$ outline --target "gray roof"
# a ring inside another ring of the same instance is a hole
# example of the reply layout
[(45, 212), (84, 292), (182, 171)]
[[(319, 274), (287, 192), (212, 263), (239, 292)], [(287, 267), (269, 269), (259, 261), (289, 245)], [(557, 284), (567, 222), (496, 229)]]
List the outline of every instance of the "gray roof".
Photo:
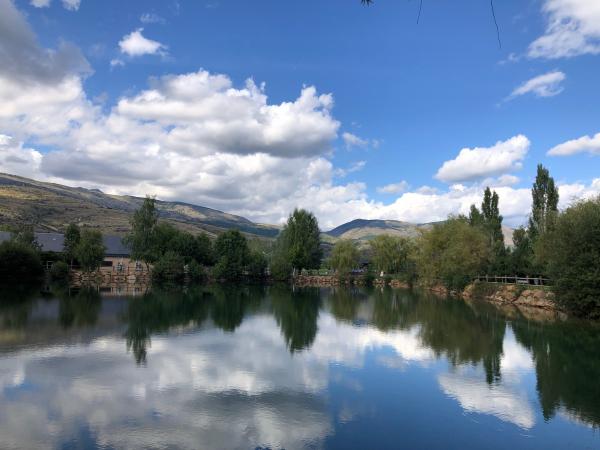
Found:
[(62, 252), (64, 249), (64, 235), (60, 233), (34, 233), (36, 240), (38, 244), (44, 252)]
[(5, 241), (9, 241), (12, 237), (12, 233), (8, 232), (0, 231), (0, 243), (4, 242)]
[(123, 244), (122, 237), (113, 235), (103, 235), (103, 242), (106, 249), (106, 256), (130, 256), (130, 251), (128, 247)]
[[(41, 246), (41, 250), (45, 252), (64, 252), (64, 235), (60, 233), (41, 233), (35, 232), (35, 236), (37, 243)], [(106, 249), (106, 256), (130, 256), (130, 250), (124, 245), (120, 236), (110, 235), (103, 235), (103, 243)], [(0, 232), (0, 243), (11, 239), (13, 234), (9, 232)]]

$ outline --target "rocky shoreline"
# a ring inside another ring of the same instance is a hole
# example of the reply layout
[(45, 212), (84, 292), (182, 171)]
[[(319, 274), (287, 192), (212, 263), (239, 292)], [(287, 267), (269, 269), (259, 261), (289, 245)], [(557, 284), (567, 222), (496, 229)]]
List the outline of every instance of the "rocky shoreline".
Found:
[[(542, 309), (548, 311), (561, 312), (555, 301), (555, 294), (550, 290), (528, 286), (511, 284), (507, 285), (475, 282), (469, 285), (462, 291), (452, 291), (441, 285), (419, 286), (438, 295), (460, 297), (467, 300), (480, 299), (499, 305), (509, 305), (522, 307)], [(294, 285), (304, 287), (324, 287), (344, 285), (365, 285), (365, 279), (356, 277), (341, 280), (335, 276), (321, 276), (299, 275), (294, 280)], [(409, 284), (396, 279), (377, 278), (373, 280), (373, 285), (378, 287), (387, 286), (394, 288), (410, 288)]]
[(540, 288), (532, 288), (528, 286), (514, 285), (496, 285), (486, 286), (485, 292), (480, 292), (476, 283), (468, 285), (462, 293), (461, 296), (466, 299), (481, 298), (496, 304), (522, 306), (537, 308), (553, 311), (558, 311), (560, 310), (555, 301), (555, 293), (549, 290)]

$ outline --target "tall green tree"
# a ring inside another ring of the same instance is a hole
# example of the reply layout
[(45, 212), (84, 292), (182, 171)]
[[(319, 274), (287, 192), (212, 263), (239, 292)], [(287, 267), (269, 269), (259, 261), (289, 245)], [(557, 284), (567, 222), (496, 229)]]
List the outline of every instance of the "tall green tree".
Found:
[(91, 272), (99, 268), (101, 265), (105, 255), (105, 248), (103, 244), (102, 235), (99, 231), (95, 230), (84, 229), (81, 234), (80, 240), (75, 249), (75, 256), (84, 271)]
[(219, 235), (215, 243), (215, 249), (218, 259), (213, 271), (214, 276), (218, 279), (229, 280), (237, 280), (243, 277), (246, 267), (250, 262), (250, 252), (246, 238), (237, 230), (229, 230)]
[(329, 262), (332, 268), (338, 271), (338, 274), (345, 275), (353, 269), (357, 267), (360, 261), (360, 253), (355, 243), (350, 240), (341, 240), (336, 242), (332, 250)]
[(547, 254), (548, 266), (548, 273), (554, 281), (557, 300), (567, 309), (580, 315), (600, 318), (600, 197), (590, 200), (582, 201), (570, 207), (563, 213), (558, 216), (553, 230), (547, 233), (546, 245), (551, 249)]
[(537, 173), (535, 181), (532, 188), (532, 210), (529, 222), (529, 230), (530, 238), (534, 241), (545, 232), (551, 230), (555, 221), (558, 210), (559, 194), (553, 178), (549, 175), (549, 171), (540, 164), (537, 167)]
[(500, 214), (499, 209), (499, 197), (496, 191), (491, 191), (489, 187), (486, 187), (482, 204), (482, 211), (483, 221), (492, 246), (493, 247), (497, 246), (499, 243), (503, 245), (504, 239), (503, 241), (502, 225), (503, 218)]
[(484, 222), (483, 216), (479, 209), (478, 209), (476, 205), (472, 204), (474, 205), (471, 205), (468, 220), (470, 225), (473, 226), (483, 226)]
[(132, 230), (124, 239), (125, 243), (130, 246), (132, 259), (143, 261), (147, 264), (154, 262), (157, 258), (155, 243), (155, 230), (158, 220), (158, 212), (156, 208), (155, 199), (151, 197), (146, 197), (139, 209), (135, 211), (131, 221)]
[(293, 213), (289, 216), (288, 220), (284, 228), (278, 237), (273, 258), (279, 264), (283, 266), (287, 264), (293, 269), (315, 269), (320, 267), (322, 256), (322, 250), (320, 246), (320, 232), (318, 222), (316, 218), (312, 213), (302, 209), (295, 209)]
[(72, 266), (75, 253), (75, 249), (78, 244), (80, 240), (81, 235), (79, 227), (75, 224), (71, 223), (68, 226), (65, 232), (64, 239), (64, 251), (66, 256), (70, 261)]

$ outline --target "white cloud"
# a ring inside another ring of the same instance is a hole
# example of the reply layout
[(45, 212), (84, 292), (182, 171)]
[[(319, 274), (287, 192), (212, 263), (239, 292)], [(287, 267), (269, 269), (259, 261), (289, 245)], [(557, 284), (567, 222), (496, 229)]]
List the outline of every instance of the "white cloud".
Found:
[(16, 141), (11, 137), (6, 135), (0, 134), (0, 171), (11, 174), (28, 176), (35, 175), (39, 176), (39, 170), (42, 158), (42, 154), (34, 149), (23, 147), (22, 143)]
[(163, 24), (166, 22), (164, 18), (154, 13), (145, 13), (140, 16), (140, 21), (145, 24)]
[(567, 156), (582, 153), (588, 153), (592, 155), (600, 155), (600, 132), (593, 136), (585, 136), (559, 144), (548, 151), (548, 155), (555, 156)]
[(68, 10), (74, 11), (78, 10), (80, 6), (81, 0), (62, 0), (63, 7)]
[(361, 171), (366, 165), (366, 161), (358, 161), (353, 163), (346, 169), (339, 168), (334, 171), (335, 175), (341, 178), (345, 177), (350, 174), (356, 172)]
[[(81, 0), (62, 0), (62, 4), (65, 9), (73, 11), (77, 11), (80, 6)], [(30, 3), (33, 7), (40, 8), (49, 7), (51, 3), (51, 0), (31, 0)]]
[(545, 14), (547, 22), (545, 33), (529, 45), (528, 56), (535, 58), (554, 58), (571, 57), (584, 54), (600, 54), (600, 3), (596, 0), (545, 0), (542, 9)]
[(369, 144), (368, 140), (363, 139), (353, 134), (348, 132), (344, 132), (342, 136), (342, 137), (347, 148), (358, 147), (367, 147)]
[(409, 185), (407, 181), (403, 180), (397, 183), (390, 184), (377, 188), (377, 192), (384, 194), (398, 194), (404, 192), (408, 189)]
[(37, 8), (40, 8), (49, 7), (51, 0), (31, 0), (30, 3), (33, 6)]
[(512, 423), (524, 429), (531, 429), (535, 424), (535, 416), (533, 408), (525, 395), (512, 387), (504, 386), (489, 385), (477, 377), (463, 376), (459, 374), (444, 373), (438, 376), (438, 381), (445, 394), (457, 400), (463, 409), (467, 412), (493, 415), (504, 421)]
[(121, 52), (133, 57), (145, 55), (152, 55), (157, 54), (162, 55), (166, 54), (167, 47), (161, 43), (147, 38), (142, 35), (143, 28), (140, 28), (127, 35), (125, 35), (119, 43), (119, 45)]
[(517, 135), (505, 141), (499, 141), (494, 146), (490, 147), (463, 148), (455, 159), (446, 161), (438, 171), (435, 178), (445, 182), (454, 182), (471, 181), (487, 177), (500, 175), (509, 172), (522, 168), (522, 162), (528, 152), (530, 145), (529, 139), (523, 135)]
[(531, 93), (538, 97), (551, 97), (560, 94), (564, 89), (561, 83), (566, 79), (566, 75), (560, 71), (553, 71), (533, 78), (522, 84), (514, 90), (508, 98), (508, 99), (512, 99), (516, 97)]
[[(481, 203), (483, 184), (454, 185), (444, 191), (425, 186), (411, 192), (407, 191), (389, 204), (368, 198), (365, 184), (360, 182), (336, 183), (337, 168), (329, 161), (340, 124), (332, 115), (333, 96), (318, 93), (314, 86), (304, 87), (297, 97), (281, 103), (270, 103), (264, 87), (249, 80), (242, 86), (235, 86), (229, 76), (200, 71), (151, 79), (148, 89), (124, 95), (109, 111), (98, 106), (84, 92), (85, 61), (76, 48), (43, 49), (11, 1), (0, 0), (0, 131), (4, 135), (0, 158), (0, 170), (71, 185), (102, 189), (109, 193), (138, 195), (155, 194), (161, 199), (186, 201), (235, 213), (259, 222), (276, 223), (283, 221), (296, 206), (315, 211), (324, 230), (359, 217), (369, 219), (394, 219), (420, 223), (443, 220), (448, 214), (467, 213), (470, 205)], [(505, 173), (518, 169), (529, 147), (527, 137), (517, 136), (490, 148), (464, 149), (456, 159), (445, 164), (438, 173), (451, 183), (491, 177), (490, 184), (500, 194), (500, 209), (509, 225), (524, 223), (530, 208), (531, 196), (529, 190), (510, 187), (515, 178)], [(600, 180), (590, 184), (561, 184), (561, 206), (569, 199), (588, 196), (600, 191)], [(345, 171), (361, 169), (363, 162), (359, 162)]]
[(117, 58), (110, 60), (110, 67), (113, 68), (117, 67), (121, 67), (125, 65), (124, 61), (118, 58)]
[(342, 138), (347, 149), (349, 150), (353, 148), (366, 148), (370, 147), (374, 148), (378, 148), (380, 144), (380, 141), (376, 139), (370, 140), (361, 138), (354, 134), (347, 132), (342, 133)]

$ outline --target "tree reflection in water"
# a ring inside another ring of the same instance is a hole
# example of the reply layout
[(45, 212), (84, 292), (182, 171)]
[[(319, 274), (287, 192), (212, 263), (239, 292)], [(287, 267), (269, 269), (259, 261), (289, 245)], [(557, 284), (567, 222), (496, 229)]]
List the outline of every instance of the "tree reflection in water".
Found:
[[(544, 419), (549, 420), (557, 414), (563, 414), (592, 426), (600, 425), (600, 326), (573, 321), (536, 321), (524, 318), (516, 309), (505, 313), (491, 304), (434, 297), (425, 293), (387, 289), (346, 288), (342, 287), (293, 289), (278, 285), (269, 287), (253, 286), (203, 286), (151, 291), (140, 297), (121, 299), (120, 305), (113, 303), (119, 309), (120, 321), (109, 322), (123, 327), (127, 350), (132, 352), (136, 363), (141, 366), (146, 363), (152, 336), (178, 329), (195, 329), (205, 326), (218, 327), (228, 334), (235, 333), (247, 317), (258, 314), (273, 318), (290, 353), (309, 352), (317, 337), (320, 315), (330, 315), (346, 327), (371, 327), (385, 333), (401, 330), (415, 332), (421, 346), (430, 349), (436, 357), (444, 357), (455, 368), (464, 365), (482, 366), (486, 383), (492, 385), (501, 383), (504, 345), (508, 327), (512, 328), (516, 341), (531, 353), (537, 377), (537, 390)], [(42, 296), (37, 286), (0, 286), (0, 328), (5, 340), (0, 342), (7, 348), (20, 342), (34, 342), (37, 346), (46, 335), (59, 342), (72, 330), (99, 327), (98, 316), (115, 315), (114, 311), (102, 311), (103, 300), (95, 290), (83, 289), (77, 292), (58, 287), (52, 287), (52, 296), (58, 300)], [(102, 336), (102, 329), (89, 336)]]
[(560, 409), (572, 417), (595, 427), (600, 427), (600, 325), (596, 324), (570, 322), (554, 324), (539, 323), (521, 320), (513, 322), (513, 328), (517, 341), (532, 352), (537, 376), (537, 389), (544, 418), (549, 421)]
[(310, 348), (316, 337), (318, 328), (317, 321), (321, 304), (321, 298), (319, 288), (306, 288), (290, 290), (287, 286), (281, 285), (270, 288), (270, 297), (274, 316), (280, 328), (285, 341), (288, 348), (292, 353), (297, 352)]

